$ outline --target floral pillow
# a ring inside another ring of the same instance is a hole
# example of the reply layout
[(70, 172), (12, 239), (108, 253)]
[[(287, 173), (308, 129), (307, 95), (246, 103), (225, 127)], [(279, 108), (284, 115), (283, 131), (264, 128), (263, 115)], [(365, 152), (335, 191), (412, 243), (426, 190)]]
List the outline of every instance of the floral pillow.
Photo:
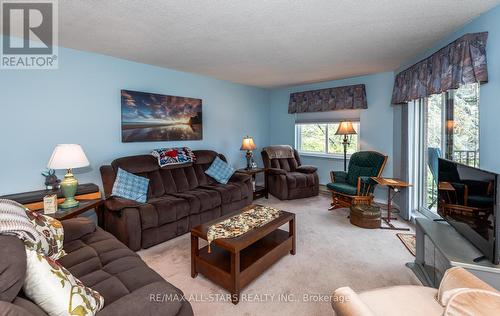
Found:
[(23, 286), (24, 293), (50, 316), (57, 315), (95, 315), (104, 305), (104, 298), (97, 292), (86, 286), (61, 265), (56, 261), (39, 252), (33, 250), (26, 247), (27, 265), (25, 280)]
[(63, 249), (64, 230), (61, 222), (55, 219), (37, 212), (27, 210), (26, 213), (31, 222), (34, 224), (36, 230), (40, 233), (41, 237), (39, 242), (35, 244), (29, 241), (25, 240), (25, 245), (31, 249), (42, 253), (52, 259), (57, 260), (66, 255), (65, 251)]

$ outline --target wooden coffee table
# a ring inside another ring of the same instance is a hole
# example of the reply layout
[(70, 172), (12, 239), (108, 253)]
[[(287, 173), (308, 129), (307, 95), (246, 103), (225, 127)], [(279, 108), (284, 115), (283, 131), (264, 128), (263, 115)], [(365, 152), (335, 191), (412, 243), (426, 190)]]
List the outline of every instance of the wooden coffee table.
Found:
[[(211, 253), (208, 253), (208, 246), (199, 249), (199, 238), (207, 240), (207, 231), (210, 226), (249, 209), (256, 205), (251, 205), (240, 210), (195, 227), (191, 229), (191, 276), (195, 278), (200, 273), (215, 283), (228, 290), (231, 294), (231, 299), (234, 305), (238, 303), (240, 290), (261, 274), (274, 263), (289, 253), (294, 255), (296, 246), (295, 227), (295, 214), (283, 211), (279, 217), (260, 227), (252, 230), (238, 237), (217, 239), (211, 243)], [(278, 229), (288, 223), (289, 231)]]

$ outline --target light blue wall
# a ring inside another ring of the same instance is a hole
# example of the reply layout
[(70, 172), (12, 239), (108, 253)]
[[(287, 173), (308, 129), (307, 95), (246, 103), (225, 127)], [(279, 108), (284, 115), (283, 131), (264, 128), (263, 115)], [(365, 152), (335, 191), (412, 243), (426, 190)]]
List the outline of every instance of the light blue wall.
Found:
[(468, 33), (489, 31), (487, 46), (488, 69), (489, 81), (487, 84), (483, 84), (480, 89), (480, 167), (499, 173), (500, 173), (500, 6), (497, 6), (443, 39), (424, 52), (404, 64), (398, 71), (402, 70), (426, 57), (458, 38), (464, 34)]
[[(394, 77), (393, 72), (388, 72), (339, 80), (281, 88), (272, 90), (270, 98), (270, 144), (288, 144), (294, 146), (295, 138), (295, 124), (296, 116), (287, 112), (290, 93), (325, 88), (357, 84), (366, 84), (368, 109), (364, 110), (338, 111), (302, 114), (299, 119), (309, 120), (320, 119), (334, 119), (360, 118), (360, 144), (361, 150), (375, 150), (390, 156), (384, 172), (384, 176), (392, 176), (393, 172), (392, 168), (393, 146), (393, 109), (390, 103)], [(303, 164), (317, 165), (321, 184), (329, 183), (329, 171), (334, 170), (343, 170), (343, 160), (337, 159), (302, 156)], [(380, 197), (381, 193), (377, 191), (376, 196)]]
[[(91, 167), (75, 171), (80, 182), (93, 182), (101, 184), (99, 167), (120, 156), (148, 153), (152, 148), (184, 145), (196, 149), (212, 149), (225, 154), (233, 166), (240, 167), (245, 165), (244, 153), (239, 150), (242, 138), (247, 134), (253, 136), (258, 147), (263, 147), (269, 143), (269, 124), (268, 120), (269, 94), (268, 90), (241, 85), (192, 74), (132, 62), (102, 55), (61, 48), (59, 49), (59, 70), (0, 70), (0, 146), (0, 195), (43, 188), (43, 178), (39, 173), (45, 168), (55, 145), (59, 143), (78, 143), (82, 145), (91, 163)], [(203, 141), (172, 142), (121, 143), (120, 89), (126, 89), (199, 98), (203, 99)]]

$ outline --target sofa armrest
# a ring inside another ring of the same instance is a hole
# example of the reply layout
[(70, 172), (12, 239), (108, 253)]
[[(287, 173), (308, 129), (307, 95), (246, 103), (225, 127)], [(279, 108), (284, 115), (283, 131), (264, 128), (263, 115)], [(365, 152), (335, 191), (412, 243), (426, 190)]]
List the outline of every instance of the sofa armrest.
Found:
[(251, 176), (245, 173), (239, 172), (235, 172), (231, 177), (229, 180), (229, 182), (245, 182), (251, 180)]
[(447, 292), (454, 292), (449, 298), (443, 314), (444, 316), (465, 315), (492, 315), (492, 311), (500, 311), (500, 293), (477, 289), (454, 289)]
[(113, 196), (106, 199), (105, 204), (106, 209), (107, 209), (111, 211), (116, 211), (116, 212), (120, 211), (125, 208), (133, 208), (140, 207), (138, 206), (145, 204), (143, 203), (142, 203), (127, 199)]
[(317, 171), (317, 167), (308, 165), (301, 165), (303, 166), (299, 166), (296, 170), (298, 172), (309, 174), (315, 173)]
[(266, 171), (266, 173), (273, 175), (286, 175), (286, 171), (282, 169), (274, 168), (267, 168)]
[(331, 303), (336, 315), (339, 316), (375, 316), (369, 308), (350, 287), (341, 287), (334, 291), (331, 298)]
[(347, 178), (348, 174), (346, 172), (342, 171), (331, 171), (330, 174), (332, 183), (333, 182), (340, 182), (344, 183), (347, 182)]
[(65, 243), (80, 239), (82, 237), (95, 231), (96, 227), (95, 222), (89, 218), (83, 217), (77, 217), (69, 219), (61, 221), (64, 231), (64, 243)]
[(471, 273), (460, 267), (454, 267), (447, 270), (441, 281), (437, 294), (437, 298), (441, 305), (445, 306), (450, 293), (446, 294), (446, 292), (458, 289), (475, 289), (489, 291), (494, 292), (498, 292), (488, 284), (478, 278)]

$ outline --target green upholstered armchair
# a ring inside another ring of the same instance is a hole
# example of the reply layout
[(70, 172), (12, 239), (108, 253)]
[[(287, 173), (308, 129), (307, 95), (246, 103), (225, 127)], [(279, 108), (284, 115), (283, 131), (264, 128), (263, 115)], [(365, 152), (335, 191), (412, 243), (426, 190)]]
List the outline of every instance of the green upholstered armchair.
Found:
[(348, 172), (340, 171), (331, 171), (331, 183), (327, 184), (327, 188), (332, 192), (332, 201), (330, 210), (343, 207), (347, 207), (358, 204), (366, 204), (370, 205), (373, 199), (373, 192), (376, 186), (376, 182), (371, 179), (371, 177), (379, 177), (384, 169), (387, 160), (387, 156), (374, 151), (361, 151), (352, 154), (349, 161)]

